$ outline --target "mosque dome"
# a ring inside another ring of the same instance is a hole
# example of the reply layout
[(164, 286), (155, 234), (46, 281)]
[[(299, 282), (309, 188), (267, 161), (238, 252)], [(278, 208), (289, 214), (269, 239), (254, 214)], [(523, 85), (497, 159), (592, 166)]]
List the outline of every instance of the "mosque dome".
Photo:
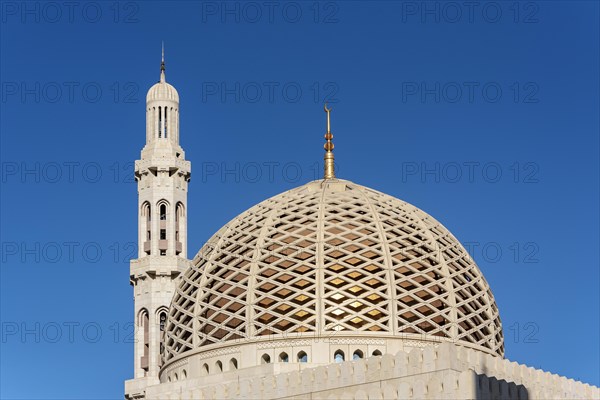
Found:
[(167, 100), (172, 101), (179, 102), (179, 96), (177, 91), (170, 83), (160, 81), (152, 86), (149, 90), (147, 94), (146, 100), (147, 102), (159, 100)]
[(164, 342), (163, 358), (166, 363), (227, 345), (293, 338), (380, 338), (384, 341), (395, 341), (395, 346), (421, 346), (435, 342), (448, 341), (502, 357), (504, 353), (503, 338), (499, 312), (489, 286), (478, 267), (460, 242), (438, 221), (413, 205), (372, 189), (347, 181), (334, 178), (311, 182), (268, 199), (243, 212), (220, 229), (201, 249), (180, 281), (171, 303)]
[(131, 261), (129, 279), (134, 288), (135, 325), (134, 378), (125, 382), (125, 399), (258, 399), (325, 398), (329, 399), (462, 398), (555, 398), (600, 399), (597, 388), (504, 359), (504, 340), (498, 309), (488, 283), (464, 247), (442, 224), (417, 207), (381, 192), (336, 177), (328, 106), (323, 179), (307, 183), (268, 199), (243, 212), (216, 232), (192, 260), (187, 260), (187, 186), (191, 169), (179, 144), (177, 91), (164, 81), (164, 56), (160, 82), (148, 92), (146, 144), (135, 167), (139, 201), (139, 258)]

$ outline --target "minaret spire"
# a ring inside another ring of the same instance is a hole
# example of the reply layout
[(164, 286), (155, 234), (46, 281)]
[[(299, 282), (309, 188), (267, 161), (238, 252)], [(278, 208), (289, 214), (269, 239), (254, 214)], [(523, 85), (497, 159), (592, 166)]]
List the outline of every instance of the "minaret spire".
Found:
[(164, 40), (162, 43), (161, 61), (161, 65), (160, 82), (164, 83), (165, 81), (166, 83), (165, 70), (164, 51)]
[(330, 123), (330, 116), (331, 108), (327, 109), (327, 105), (325, 102), (324, 110), (327, 114), (327, 131), (325, 135), (326, 142), (324, 146), (325, 151), (324, 160), (324, 179), (335, 179), (334, 162), (334, 155), (333, 153), (334, 145), (332, 142), (333, 136), (331, 132)]

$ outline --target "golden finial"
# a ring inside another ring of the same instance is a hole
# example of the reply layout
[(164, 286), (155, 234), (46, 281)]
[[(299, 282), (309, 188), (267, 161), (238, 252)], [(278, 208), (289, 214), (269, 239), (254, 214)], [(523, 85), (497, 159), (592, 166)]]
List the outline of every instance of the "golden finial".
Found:
[(325, 135), (326, 142), (324, 148), (326, 151), (324, 157), (324, 179), (335, 179), (334, 164), (334, 155), (333, 153), (334, 145), (332, 142), (333, 136), (331, 132), (330, 123), (330, 116), (331, 108), (327, 109), (327, 103), (324, 104), (324, 110), (327, 114), (327, 131)]

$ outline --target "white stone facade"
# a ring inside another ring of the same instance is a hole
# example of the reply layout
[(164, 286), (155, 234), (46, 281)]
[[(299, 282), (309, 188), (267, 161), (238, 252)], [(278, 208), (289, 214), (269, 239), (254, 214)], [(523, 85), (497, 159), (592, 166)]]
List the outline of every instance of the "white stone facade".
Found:
[(239, 215), (217, 232), (191, 261), (187, 259), (187, 187), (192, 169), (179, 144), (179, 97), (174, 87), (166, 83), (163, 61), (160, 81), (147, 92), (146, 144), (134, 168), (138, 185), (139, 255), (130, 265), (130, 281), (134, 289), (135, 317), (134, 378), (125, 382), (125, 399), (596, 399), (600, 399), (599, 388), (503, 359), (504, 345), (499, 313), (493, 295), (479, 268), (456, 238), (436, 220), (414, 206), (374, 190), (333, 177), (309, 183), (269, 199)]
[(147, 388), (146, 396), (150, 399), (355, 399), (500, 399), (512, 400), (539, 399), (600, 399), (599, 388), (540, 370), (532, 368), (475, 350), (449, 343), (422, 348), (415, 348), (409, 352), (400, 352), (339, 363), (332, 363), (316, 367), (295, 363), (272, 363), (250, 368), (223, 372), (201, 378), (189, 379), (181, 377), (186, 365), (184, 361), (179, 367), (179, 380)]
[(146, 106), (146, 144), (141, 153), (141, 159), (135, 162), (135, 177), (138, 184), (138, 258), (130, 262), (130, 282), (134, 290), (134, 322), (135, 326), (134, 363), (134, 379), (126, 381), (126, 398), (142, 397), (146, 387), (159, 382), (158, 376), (161, 363), (161, 339), (166, 323), (166, 318), (179, 276), (188, 268), (187, 249), (187, 188), (190, 178), (191, 166), (179, 144), (179, 98), (176, 89), (165, 81), (164, 61), (161, 66), (160, 81), (148, 91)]

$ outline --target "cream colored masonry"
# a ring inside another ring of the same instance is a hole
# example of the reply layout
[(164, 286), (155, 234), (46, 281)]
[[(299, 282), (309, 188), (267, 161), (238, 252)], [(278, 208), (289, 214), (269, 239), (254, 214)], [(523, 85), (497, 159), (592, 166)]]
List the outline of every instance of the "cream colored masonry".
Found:
[(135, 163), (135, 177), (138, 187), (138, 258), (130, 261), (130, 283), (133, 287), (135, 332), (133, 379), (127, 381), (126, 387), (144, 387), (159, 382), (158, 375), (160, 367), (161, 319), (163, 328), (168, 310), (180, 276), (189, 266), (187, 255), (187, 193), (191, 172), (191, 163), (185, 159), (185, 153), (179, 144), (179, 97), (175, 88), (166, 82), (164, 64), (160, 68), (160, 81), (149, 89), (146, 99), (146, 142), (140, 157)]
[[(498, 307), (481, 271), (459, 241), (441, 224), (421, 210), (389, 195), (340, 179), (311, 182), (261, 202), (233, 219), (213, 236), (191, 262), (187, 257), (187, 193), (192, 167), (179, 143), (179, 94), (166, 80), (163, 60), (159, 82), (149, 89), (146, 100), (146, 143), (134, 168), (138, 185), (139, 257), (130, 264), (130, 282), (134, 287), (134, 378), (125, 382), (125, 399), (600, 399), (599, 388), (503, 359), (504, 341)], [(335, 363), (339, 351), (358, 360)]]
[(214, 381), (204, 377), (151, 386), (146, 389), (146, 399), (358, 399), (564, 399), (600, 399), (600, 389), (596, 387), (480, 352), (450, 343), (442, 343), (437, 346), (429, 346), (422, 349), (415, 348), (408, 353), (402, 351), (392, 354), (304, 369), (300, 363), (271, 363), (216, 375)]

